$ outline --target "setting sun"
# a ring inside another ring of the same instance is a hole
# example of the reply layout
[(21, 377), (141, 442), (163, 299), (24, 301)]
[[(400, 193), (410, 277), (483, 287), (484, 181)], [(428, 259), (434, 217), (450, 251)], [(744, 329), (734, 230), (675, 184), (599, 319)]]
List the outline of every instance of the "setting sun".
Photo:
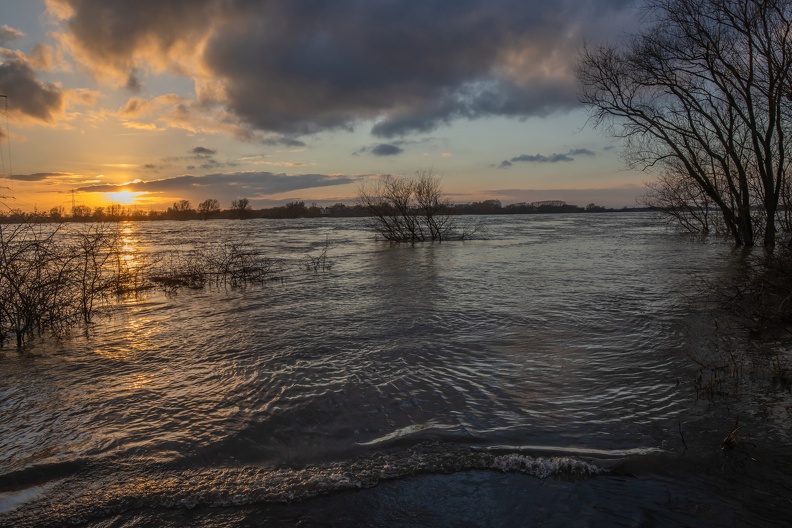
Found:
[(136, 192), (125, 190), (121, 191), (104, 193), (106, 201), (116, 204), (127, 205), (131, 205), (136, 203), (136, 199), (140, 196), (147, 194), (146, 192)]

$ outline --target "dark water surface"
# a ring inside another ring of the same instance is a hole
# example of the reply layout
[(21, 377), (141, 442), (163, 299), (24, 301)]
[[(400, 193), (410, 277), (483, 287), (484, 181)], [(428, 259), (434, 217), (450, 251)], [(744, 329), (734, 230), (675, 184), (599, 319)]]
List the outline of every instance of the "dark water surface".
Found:
[[(692, 241), (668, 231), (649, 214), (621, 214), (488, 217), (484, 239), (463, 242), (395, 246), (374, 240), (359, 219), (129, 223), (123, 227), (130, 258), (227, 241), (243, 241), (282, 261), (282, 280), (259, 286), (180, 291), (173, 296), (154, 291), (127, 301), (109, 318), (60, 342), (38, 341), (23, 353), (0, 349), (0, 526), (535, 526), (784, 526), (792, 522), (792, 459), (789, 390), (767, 384), (760, 370), (746, 368), (735, 391), (728, 382), (702, 392), (699, 361), (720, 361), (716, 353), (725, 348), (757, 365), (784, 345), (751, 341), (738, 332), (714, 334), (711, 317), (696, 307), (696, 284), (728, 274), (737, 256), (729, 243)], [(327, 241), (332, 268), (323, 274), (306, 269), (306, 254), (317, 256)], [(739, 416), (738, 449), (720, 449)]]

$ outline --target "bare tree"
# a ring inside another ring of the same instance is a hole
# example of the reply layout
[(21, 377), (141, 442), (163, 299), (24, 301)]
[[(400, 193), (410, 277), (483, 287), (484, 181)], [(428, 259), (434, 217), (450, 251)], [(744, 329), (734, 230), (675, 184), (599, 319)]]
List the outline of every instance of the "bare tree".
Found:
[(195, 216), (195, 210), (193, 209), (190, 200), (183, 199), (175, 202), (166, 212), (166, 216), (171, 218), (184, 220)]
[(173, 203), (173, 210), (177, 212), (187, 212), (192, 210), (190, 200), (183, 199)]
[(625, 158), (631, 166), (673, 175), (657, 185), (682, 182), (688, 198), (702, 196), (690, 190), (699, 189), (709, 202), (706, 206), (717, 210), (727, 231), (738, 245), (754, 245), (757, 236), (761, 236), (766, 247), (775, 245), (777, 218), (789, 167), (790, 85), (792, 66), (792, 0), (648, 0), (646, 21), (641, 31), (622, 45), (586, 45), (576, 72), (581, 85), (580, 100), (590, 106), (594, 125), (605, 125), (610, 133), (626, 142)]
[(382, 179), (368, 180), (358, 188), (357, 203), (367, 209), (371, 217), (371, 227), (380, 236), (386, 240), (411, 242), (431, 240), (440, 241), (450, 238), (462, 239), (471, 236), (476, 229), (456, 226), (451, 220), (449, 202), (443, 197), (439, 179), (429, 171), (419, 171), (414, 178), (397, 178), (389, 175)]
[(237, 217), (241, 219), (249, 217), (251, 210), (250, 202), (248, 198), (240, 198), (232, 201), (232, 209)]
[(417, 173), (417, 178), (413, 182), (413, 191), (417, 212), (422, 219), (431, 240), (441, 240), (451, 233), (450, 202), (443, 197), (439, 179), (433, 176), (430, 170)]
[(91, 208), (87, 206), (83, 205), (77, 205), (72, 208), (72, 218), (74, 219), (81, 220), (90, 218), (91, 214)]
[(218, 199), (210, 198), (205, 200), (198, 205), (198, 212), (204, 220), (205, 220), (211, 216), (220, 212), (220, 205)]
[(685, 231), (696, 234), (728, 234), (711, 199), (695, 182), (679, 173), (670, 171), (662, 174), (655, 180), (647, 183), (648, 192), (638, 200), (645, 206), (662, 209), (666, 214), (670, 222), (675, 223)]

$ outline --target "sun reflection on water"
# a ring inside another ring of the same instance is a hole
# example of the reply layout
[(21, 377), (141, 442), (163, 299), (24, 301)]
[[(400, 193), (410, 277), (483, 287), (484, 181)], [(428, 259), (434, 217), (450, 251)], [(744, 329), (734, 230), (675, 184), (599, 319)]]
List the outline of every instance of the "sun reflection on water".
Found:
[(137, 227), (131, 222), (127, 222), (120, 228), (121, 242), (121, 258), (128, 268), (139, 267), (139, 261), (137, 257), (140, 252), (140, 242), (137, 236)]

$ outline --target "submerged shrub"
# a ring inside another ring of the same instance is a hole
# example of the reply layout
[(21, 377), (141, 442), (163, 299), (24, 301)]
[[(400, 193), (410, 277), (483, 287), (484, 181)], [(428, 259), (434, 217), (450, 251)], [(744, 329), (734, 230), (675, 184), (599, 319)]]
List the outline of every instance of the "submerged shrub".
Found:
[[(287, 267), (285, 261), (268, 257), (258, 250), (242, 243), (225, 243), (203, 246), (187, 251), (167, 253), (159, 258), (141, 255), (129, 260), (118, 224), (29, 224), (0, 224), (0, 346), (12, 339), (19, 348), (32, 336), (47, 333), (58, 337), (76, 326), (90, 324), (99, 310), (106, 308), (123, 296), (156, 287), (172, 292), (181, 288), (202, 288), (208, 285), (225, 285), (236, 287), (282, 279)], [(307, 256), (316, 272), (330, 270), (327, 240), (319, 257)]]
[(399, 178), (388, 176), (383, 179), (367, 181), (358, 188), (357, 202), (370, 213), (370, 227), (380, 236), (386, 240), (400, 242), (435, 241), (470, 238), (476, 229), (469, 226), (458, 226), (452, 221), (450, 203), (443, 197), (439, 179), (429, 171), (421, 171), (413, 178)]
[(180, 287), (201, 288), (208, 284), (228, 284), (232, 286), (240, 286), (245, 284), (262, 283), (269, 280), (277, 279), (282, 269), (281, 262), (267, 257), (261, 253), (242, 244), (232, 243), (225, 243), (193, 249), (185, 253), (177, 253), (171, 254), (156, 265), (149, 279), (167, 291), (171, 291)]
[(332, 268), (332, 264), (327, 255), (329, 248), (329, 239), (327, 237), (320, 253), (316, 256), (310, 255), (311, 254), (306, 255), (306, 269), (315, 273), (326, 273)]
[(96, 310), (114, 293), (119, 293), (124, 282), (123, 260), (118, 257), (120, 249), (118, 228), (100, 224), (92, 224), (78, 231), (67, 231), (61, 226), (34, 224), (0, 225), (0, 343), (13, 336), (18, 347), (31, 335), (48, 330), (57, 334), (78, 323), (90, 323)]

